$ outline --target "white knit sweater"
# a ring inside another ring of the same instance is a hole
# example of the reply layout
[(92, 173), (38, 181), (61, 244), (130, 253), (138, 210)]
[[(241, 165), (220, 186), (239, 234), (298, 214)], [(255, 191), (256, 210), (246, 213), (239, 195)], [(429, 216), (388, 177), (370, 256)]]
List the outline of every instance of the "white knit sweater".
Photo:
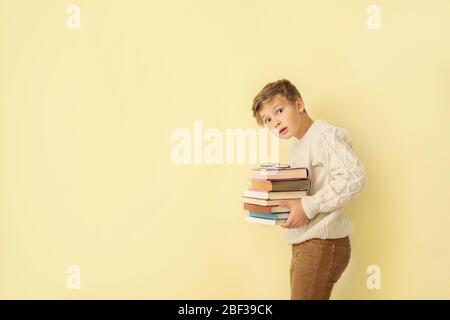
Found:
[(288, 244), (300, 243), (312, 238), (331, 239), (346, 237), (353, 232), (353, 225), (349, 218), (344, 214), (344, 206), (351, 200), (368, 184), (364, 166), (352, 150), (352, 144), (349, 132), (343, 128), (336, 127), (323, 120), (316, 120), (300, 140), (294, 137), (291, 145), (288, 165), (292, 167), (307, 167), (312, 181), (312, 187), (308, 195), (302, 198), (302, 205), (309, 219), (306, 223), (298, 228), (287, 229), (286, 238)]

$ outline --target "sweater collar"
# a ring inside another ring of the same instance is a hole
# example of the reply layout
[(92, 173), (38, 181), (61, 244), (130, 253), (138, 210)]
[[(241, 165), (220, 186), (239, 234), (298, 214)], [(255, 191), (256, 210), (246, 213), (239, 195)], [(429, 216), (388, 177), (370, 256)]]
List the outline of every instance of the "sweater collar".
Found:
[(294, 136), (293, 139), (294, 139), (293, 142), (294, 144), (298, 144), (307, 139), (309, 135), (313, 134), (312, 133), (319, 124), (320, 122), (321, 124), (322, 120), (315, 120), (308, 129), (305, 133), (301, 139), (298, 139), (298, 138)]

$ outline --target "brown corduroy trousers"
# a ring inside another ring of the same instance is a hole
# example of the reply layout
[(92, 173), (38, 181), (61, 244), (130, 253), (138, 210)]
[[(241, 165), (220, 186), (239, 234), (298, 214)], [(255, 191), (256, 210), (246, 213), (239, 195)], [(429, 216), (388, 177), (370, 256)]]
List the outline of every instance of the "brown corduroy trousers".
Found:
[(348, 237), (337, 239), (313, 239), (300, 243), (292, 245), (292, 257), (290, 271), (291, 300), (324, 300), (329, 299), (334, 285), (337, 282), (349, 263), (351, 252), (350, 239)]

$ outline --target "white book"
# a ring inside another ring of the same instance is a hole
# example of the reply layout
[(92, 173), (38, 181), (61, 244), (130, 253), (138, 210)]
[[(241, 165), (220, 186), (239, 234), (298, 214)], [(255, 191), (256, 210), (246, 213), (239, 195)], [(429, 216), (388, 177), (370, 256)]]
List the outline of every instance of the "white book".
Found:
[(270, 168), (261, 168), (253, 169), (254, 172), (259, 175), (269, 176), (272, 175), (279, 175), (277, 174), (284, 175), (289, 175), (296, 174), (294, 175), (300, 174), (305, 176), (306, 178), (308, 175), (308, 169), (304, 167), (297, 167), (295, 168), (274, 169)]
[(264, 206), (279, 206), (279, 202), (282, 200), (267, 200), (254, 198), (246, 197), (242, 197), (244, 203), (259, 205)]
[(244, 197), (261, 199), (268, 200), (293, 199), (297, 199), (303, 197), (307, 195), (307, 191), (265, 191), (246, 189), (248, 190), (245, 190), (243, 195)]
[(283, 225), (287, 220), (288, 219), (275, 220), (259, 218), (247, 216), (246, 219), (247, 222), (254, 223), (265, 224), (275, 226), (279, 225)]

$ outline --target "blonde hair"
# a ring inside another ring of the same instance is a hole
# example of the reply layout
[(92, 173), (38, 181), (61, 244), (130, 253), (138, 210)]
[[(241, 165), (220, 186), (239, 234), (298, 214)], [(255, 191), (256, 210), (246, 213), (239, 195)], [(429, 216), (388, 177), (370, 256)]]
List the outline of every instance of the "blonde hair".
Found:
[[(263, 122), (259, 114), (259, 112), (264, 104), (268, 102), (277, 95), (280, 95), (287, 99), (290, 103), (295, 104), (297, 98), (302, 98), (299, 91), (297, 89), (288, 79), (282, 79), (277, 81), (266, 84), (262, 90), (257, 94), (253, 100), (252, 110), (253, 112), (253, 117), (255, 117), (258, 125), (263, 126)], [(307, 113), (305, 109), (305, 113)]]

